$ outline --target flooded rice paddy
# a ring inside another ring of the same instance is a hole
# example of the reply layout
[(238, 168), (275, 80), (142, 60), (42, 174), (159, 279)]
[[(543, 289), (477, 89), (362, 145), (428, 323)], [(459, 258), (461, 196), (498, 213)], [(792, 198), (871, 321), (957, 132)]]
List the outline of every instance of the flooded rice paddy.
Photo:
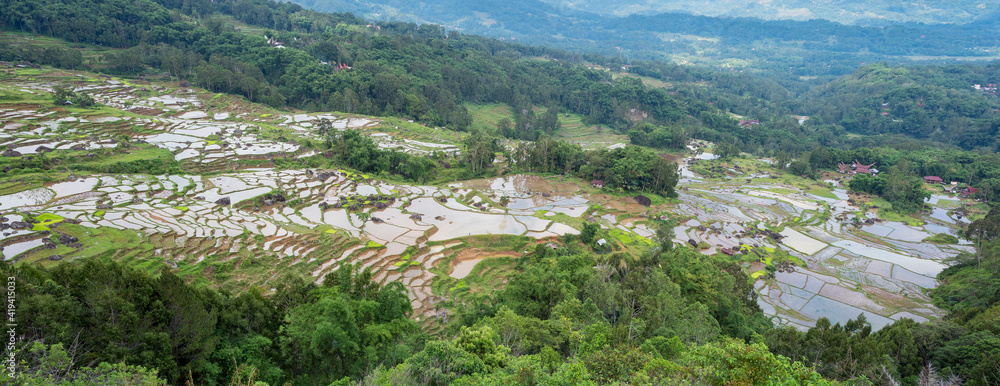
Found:
[[(404, 282), (418, 315), (433, 316), (443, 295), (431, 289), (438, 263), (449, 262), (447, 274), (456, 279), (466, 278), (484, 258), (455, 258), (469, 236), (523, 235), (540, 241), (564, 234), (578, 234), (582, 221), (596, 221), (604, 227), (641, 239), (654, 237), (655, 224), (638, 215), (649, 209), (598, 194), (579, 183), (528, 175), (518, 175), (458, 182), (445, 186), (396, 185), (343, 170), (279, 170), (266, 163), (254, 169), (236, 168), (233, 161), (311, 156), (317, 154), (270, 132), (276, 127), (297, 138), (316, 140), (315, 125), (323, 118), (335, 129), (360, 128), (380, 146), (414, 154), (459, 153), (457, 145), (414, 140), (376, 131), (376, 119), (320, 114), (274, 115), (235, 110), (215, 111), (206, 105), (206, 96), (189, 89), (150, 86), (151, 97), (122, 82), (108, 81), (77, 86), (120, 114), (76, 116), (32, 107), (0, 107), (0, 148), (24, 155), (53, 151), (95, 152), (119, 146), (122, 134), (164, 150), (186, 166), (215, 171), (207, 177), (190, 174), (158, 175), (76, 175), (0, 196), (3, 259), (16, 260), (31, 256), (50, 257), (55, 253), (44, 228), (13, 229), (10, 225), (23, 219), (19, 212), (46, 213), (87, 229), (129, 230), (158, 243), (152, 254), (174, 268), (178, 263), (270, 256), (306, 266), (317, 282), (345, 261), (372, 268), (377, 280)], [(928, 202), (934, 209), (919, 226), (887, 221), (864, 222), (879, 216), (849, 204), (846, 190), (838, 186), (822, 197), (755, 175), (708, 181), (689, 169), (689, 164), (717, 159), (708, 151), (681, 161), (678, 202), (654, 208), (682, 219), (673, 230), (674, 242), (699, 245), (705, 255), (728, 251), (740, 256), (763, 252), (759, 262), (742, 265), (760, 278), (755, 283), (759, 305), (778, 322), (806, 328), (823, 316), (840, 323), (863, 313), (876, 329), (902, 317), (924, 320), (942, 316), (925, 293), (936, 286), (935, 275), (945, 268), (944, 259), (971, 248), (966, 245), (937, 245), (921, 241), (938, 233), (956, 235), (961, 221), (951, 210), (962, 204), (954, 196), (934, 195)], [(778, 271), (768, 280), (762, 273), (764, 260), (776, 250), (802, 260), (806, 265)], [(34, 92), (50, 92), (54, 84), (26, 81), (17, 87)], [(87, 248), (69, 243), (57, 247), (70, 258)], [(595, 205), (604, 215), (584, 216)]]
[[(675, 242), (708, 243), (704, 253), (715, 253), (725, 247), (739, 255), (757, 250), (780, 250), (805, 262), (807, 266), (777, 271), (772, 279), (758, 279), (755, 285), (760, 306), (777, 321), (805, 329), (822, 316), (840, 324), (863, 313), (876, 329), (904, 317), (920, 321), (940, 317), (943, 313), (931, 305), (927, 292), (938, 285), (935, 278), (946, 266), (942, 261), (970, 248), (962, 245), (942, 245), (923, 242), (925, 238), (941, 233), (955, 235), (960, 223), (938, 204), (958, 206), (956, 198), (935, 195), (930, 203), (935, 209), (920, 226), (880, 220), (876, 211), (864, 211), (848, 202), (847, 192), (842, 188), (833, 188), (831, 198), (808, 194), (793, 186), (758, 180), (751, 183), (738, 179), (723, 182), (702, 180), (693, 176), (684, 182), (676, 212), (691, 219), (674, 229)], [(747, 232), (750, 227), (775, 230), (781, 241), (762, 232)], [(762, 265), (752, 265), (747, 268), (763, 277), (767, 276)], [(855, 225), (854, 218), (862, 220)]]

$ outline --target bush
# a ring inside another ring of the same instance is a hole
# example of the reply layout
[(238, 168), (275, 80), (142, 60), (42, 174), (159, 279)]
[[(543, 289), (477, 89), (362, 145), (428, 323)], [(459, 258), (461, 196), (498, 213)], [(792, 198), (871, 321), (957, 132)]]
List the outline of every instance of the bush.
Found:
[(959, 242), (958, 238), (954, 236), (946, 234), (940, 233), (933, 236), (925, 238), (921, 241), (939, 244), (958, 244)]

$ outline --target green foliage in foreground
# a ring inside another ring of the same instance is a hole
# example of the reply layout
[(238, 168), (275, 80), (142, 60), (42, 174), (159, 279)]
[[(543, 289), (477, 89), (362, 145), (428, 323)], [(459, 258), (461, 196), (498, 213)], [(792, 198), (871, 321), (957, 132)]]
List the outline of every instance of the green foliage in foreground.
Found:
[(166, 270), (155, 278), (117, 262), (105, 262), (93, 258), (59, 265), (50, 269), (28, 266), (2, 266), (6, 274), (16, 278), (20, 342), (17, 346), (24, 363), (18, 371), (43, 383), (72, 384), (155, 384), (157, 376), (174, 385), (190, 380), (207, 385), (228, 384), (240, 366), (252, 366), (258, 380), (273, 384), (323, 384), (345, 377), (360, 377), (365, 370), (379, 365), (395, 365), (411, 355), (402, 342), (421, 338), (415, 323), (408, 318), (412, 308), (403, 288), (397, 283), (381, 287), (371, 282), (371, 272), (358, 270), (346, 265), (326, 279), (322, 288), (297, 277), (276, 281), (277, 291), (269, 297), (262, 296), (258, 288), (236, 295), (192, 286)]
[(28, 386), (41, 386), (45, 385), (68, 386), (100, 385), (117, 386), (150, 386), (167, 384), (163, 379), (159, 378), (157, 372), (140, 366), (132, 366), (122, 363), (110, 364), (103, 362), (95, 367), (74, 367), (73, 359), (69, 355), (61, 343), (49, 345), (36, 341), (31, 346), (16, 352), (15, 356), (30, 364), (28, 368), (23, 368), (12, 378), (7, 371), (0, 373), (0, 382), (7, 384), (16, 384)]
[[(662, 380), (701, 382), (767, 382), (793, 379), (824, 383), (817, 373), (769, 353), (764, 346), (742, 343), (771, 327), (755, 305), (747, 276), (729, 263), (711, 261), (684, 247), (635, 259), (625, 255), (595, 255), (580, 244), (571, 243), (557, 252), (543, 246), (524, 256), (506, 288), (488, 296), (487, 304), (456, 307), (457, 319), (440, 337), (428, 338), (409, 317), (411, 306), (402, 284), (377, 285), (369, 271), (346, 266), (324, 278), (322, 286), (291, 277), (275, 282), (276, 291), (265, 298), (257, 288), (237, 295), (192, 286), (165, 269), (155, 278), (119, 263), (88, 259), (65, 263), (49, 268), (4, 265), (5, 273), (17, 279), (23, 374), (41, 383), (178, 384), (188, 381), (212, 386), (247, 379), (272, 384), (312, 385), (344, 380), (403, 379), (405, 383), (442, 384), (501, 383), (516, 379), (544, 382), (656, 382)], [(753, 369), (767, 364), (767, 372)]]
[(345, 265), (318, 284), (291, 276), (274, 282), (275, 291), (265, 297), (258, 287), (237, 295), (194, 286), (165, 270), (155, 278), (119, 263), (90, 258), (49, 267), (3, 265), (4, 273), (17, 278), (21, 381), (31, 384), (179, 384), (189, 381), (204, 385), (239, 384), (305, 385), (324, 384), (614, 384), (831, 384), (839, 381), (913, 384), (933, 371), (935, 379), (961, 379), (965, 384), (982, 385), (1000, 382), (1000, 296), (1000, 245), (995, 238), (982, 240), (982, 256), (964, 255), (940, 276), (945, 281), (933, 294), (936, 304), (952, 313), (944, 320), (920, 324), (906, 318), (875, 332), (863, 316), (842, 325), (823, 319), (805, 333), (790, 327), (774, 328), (758, 307), (751, 279), (729, 258), (704, 256), (693, 249), (662, 244), (639, 256), (618, 253), (596, 254), (576, 237), (564, 237), (557, 251), (541, 244), (517, 260), (504, 288), (441, 302), (453, 315), (436, 336), (427, 336), (410, 317), (411, 305), (405, 289), (397, 282), (380, 285), (372, 281), (372, 272)]

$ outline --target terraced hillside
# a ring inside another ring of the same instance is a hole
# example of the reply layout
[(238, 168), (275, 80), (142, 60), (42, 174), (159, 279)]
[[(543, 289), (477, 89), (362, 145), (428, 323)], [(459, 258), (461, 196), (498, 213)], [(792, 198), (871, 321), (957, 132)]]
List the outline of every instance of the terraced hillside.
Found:
[[(322, 157), (308, 146), (319, 139), (312, 126), (325, 118), (336, 129), (361, 129), (380, 145), (418, 154), (430, 152), (459, 153), (456, 145), (418, 140), (434, 136), (426, 129), (401, 129), (377, 119), (336, 114), (285, 114), (237, 100), (219, 103), (225, 96), (170, 84), (142, 83), (63, 72), (47, 71), (30, 75), (15, 74), (2, 85), (4, 94), (17, 96), (21, 102), (1, 104), (3, 161), (8, 165), (66, 159), (64, 172), (26, 173), (4, 176), (0, 209), (4, 217), (3, 258), (20, 263), (44, 263), (96, 255), (131, 261), (152, 271), (168, 265), (191, 279), (226, 287), (266, 286), (271, 279), (285, 273), (311, 274), (318, 281), (346, 261), (373, 268), (381, 280), (404, 280), (418, 310), (431, 310), (435, 296), (430, 285), (439, 263), (450, 261), (465, 248), (462, 242), (450, 241), (476, 235), (507, 234), (543, 239), (578, 231), (571, 226), (534, 214), (542, 208), (580, 214), (588, 207), (587, 200), (575, 194), (555, 195), (532, 190), (546, 182), (532, 177), (518, 185), (473, 189), (458, 185), (441, 187), (401, 185), (343, 169), (329, 170), (308, 168), (311, 158)], [(90, 109), (53, 105), (47, 96), (58, 86), (90, 95), (104, 106)], [(511, 201), (505, 209), (496, 204), (503, 195)], [(389, 133), (413, 134), (411, 140)]]
[[(937, 194), (930, 203), (937, 209), (919, 219), (881, 219), (877, 208), (847, 195), (839, 176), (821, 184), (775, 171), (766, 159), (715, 160), (709, 143), (690, 143), (690, 157), (679, 160), (683, 165), (679, 200), (654, 196), (647, 207), (627, 194), (595, 188), (589, 182), (562, 176), (514, 175), (422, 186), (398, 182), (341, 168), (327, 168), (317, 126), (357, 130), (375, 139), (379, 146), (416, 154), (437, 152), (451, 157), (461, 153), (460, 134), (401, 121), (335, 113), (301, 114), (282, 112), (236, 98), (170, 83), (128, 81), (82, 73), (10, 68), (0, 86), (1, 149), (0, 210), (4, 259), (19, 264), (52, 264), (88, 256), (122, 260), (153, 273), (167, 266), (189, 281), (226, 288), (268, 287), (276, 277), (287, 274), (308, 275), (318, 282), (346, 261), (370, 268), (379, 282), (400, 281), (407, 286), (416, 317), (429, 329), (439, 328), (451, 315), (450, 307), (502, 286), (520, 254), (542, 245), (558, 249), (561, 235), (581, 233), (587, 223), (598, 223), (606, 236), (599, 244), (640, 254), (655, 244), (657, 234), (700, 249), (706, 254), (728, 254), (754, 277), (761, 307), (778, 322), (807, 328), (822, 316), (841, 322), (863, 313), (876, 328), (904, 317), (923, 320), (941, 317), (927, 296), (944, 259), (972, 248), (966, 245), (937, 245), (922, 241), (936, 234), (956, 234), (966, 201)], [(99, 106), (87, 108), (53, 104), (51, 94), (58, 87), (91, 96)]]

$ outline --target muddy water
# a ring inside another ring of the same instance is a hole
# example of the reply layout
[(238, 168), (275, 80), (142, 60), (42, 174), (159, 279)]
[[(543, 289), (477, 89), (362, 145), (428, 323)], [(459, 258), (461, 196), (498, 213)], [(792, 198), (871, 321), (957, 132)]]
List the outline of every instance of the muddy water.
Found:
[(85, 179), (78, 179), (74, 181), (70, 181), (52, 184), (49, 188), (55, 192), (55, 197), (58, 198), (91, 191), (96, 185), (99, 180), (96, 178), (87, 178)]
[(482, 190), (493, 190), (520, 194), (532, 192), (546, 192), (568, 194), (574, 193), (580, 188), (576, 185), (571, 183), (564, 183), (552, 181), (548, 179), (532, 175), (515, 175), (510, 176), (467, 181), (460, 184), (463, 187)]
[(858, 255), (888, 262), (904, 267), (916, 273), (929, 277), (934, 277), (944, 269), (945, 265), (940, 262), (912, 257), (862, 244), (858, 242), (844, 240), (831, 244)]
[(780, 234), (786, 237), (781, 240), (784, 244), (794, 249), (807, 255), (812, 255), (827, 247), (827, 244), (809, 237), (795, 230), (786, 227)]
[(27, 251), (44, 245), (42, 239), (34, 239), (36, 240), (31, 240), (7, 245), (2, 252), (3, 258), (5, 260), (9, 260)]
[[(431, 237), (429, 241), (441, 241), (463, 236), (487, 234), (507, 234), (520, 235), (527, 231), (526, 225), (519, 223), (512, 215), (491, 214), (475, 212), (460, 211), (445, 207), (431, 197), (424, 197), (413, 200), (407, 210), (410, 212), (423, 214), (425, 222), (438, 227), (438, 231)], [(436, 220), (438, 216), (443, 216), (444, 220)]]
[(55, 197), (55, 193), (50, 190), (42, 188), (38, 188), (8, 195), (0, 196), (0, 208), (6, 209), (39, 205), (49, 201)]
[(873, 330), (877, 330), (893, 322), (891, 319), (823, 296), (814, 295), (799, 311), (815, 319), (822, 317), (826, 317), (833, 323), (846, 323), (848, 320), (857, 318), (859, 314), (864, 314), (867, 320), (871, 323)]
[(479, 258), (477, 259), (467, 260), (461, 261), (454, 265), (453, 270), (449, 275), (450, 277), (458, 279), (462, 279), (468, 276), (479, 262), (483, 260), (483, 258)]

